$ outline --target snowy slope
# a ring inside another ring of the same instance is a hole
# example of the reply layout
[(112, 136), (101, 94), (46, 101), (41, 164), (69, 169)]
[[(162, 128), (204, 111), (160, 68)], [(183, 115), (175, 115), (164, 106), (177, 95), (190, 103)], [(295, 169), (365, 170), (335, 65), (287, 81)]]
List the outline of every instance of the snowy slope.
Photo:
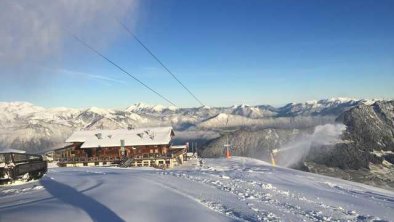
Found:
[(306, 221), (390, 221), (394, 216), (394, 193), (376, 188), (351, 182), (283, 168), (273, 167), (261, 161), (248, 158), (235, 157), (231, 160), (221, 159), (203, 159), (201, 167), (198, 163), (185, 165), (177, 169), (165, 171), (144, 168), (136, 169), (102, 168), (52, 168), (42, 180), (23, 185), (0, 187), (0, 221), (145, 221)]

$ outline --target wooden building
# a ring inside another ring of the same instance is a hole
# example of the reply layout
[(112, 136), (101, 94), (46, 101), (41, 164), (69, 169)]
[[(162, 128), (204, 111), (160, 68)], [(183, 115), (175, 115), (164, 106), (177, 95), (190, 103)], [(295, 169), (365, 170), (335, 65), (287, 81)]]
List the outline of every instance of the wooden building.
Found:
[(172, 146), (172, 139), (175, 135), (172, 127), (156, 127), (152, 128), (125, 129), (117, 130), (105, 130), (83, 131), (74, 132), (65, 142), (69, 144), (63, 148), (56, 150), (54, 154), (54, 160), (57, 161), (59, 166), (96, 166), (117, 164), (118, 165), (127, 164), (127, 166), (150, 166), (164, 168), (171, 168), (182, 163), (186, 159), (187, 145), (179, 146)]

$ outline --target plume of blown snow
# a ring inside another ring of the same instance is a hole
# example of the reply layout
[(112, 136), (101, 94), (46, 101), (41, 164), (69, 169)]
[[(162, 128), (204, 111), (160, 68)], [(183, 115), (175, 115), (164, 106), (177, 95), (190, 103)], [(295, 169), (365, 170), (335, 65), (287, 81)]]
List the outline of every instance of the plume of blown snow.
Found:
[(312, 146), (317, 148), (323, 146), (332, 145), (341, 141), (341, 136), (346, 127), (344, 124), (327, 124), (323, 125), (316, 126), (313, 133), (308, 135), (302, 135), (296, 139), (286, 144), (278, 149), (277, 158), (280, 165), (287, 167), (294, 165), (302, 161), (309, 152)]

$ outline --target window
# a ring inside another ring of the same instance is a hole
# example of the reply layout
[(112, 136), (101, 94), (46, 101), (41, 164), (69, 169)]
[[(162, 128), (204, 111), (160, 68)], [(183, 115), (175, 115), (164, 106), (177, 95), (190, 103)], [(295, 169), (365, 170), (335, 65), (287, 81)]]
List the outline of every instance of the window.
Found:
[(28, 159), (29, 159), (27, 155), (21, 154), (13, 154), (14, 162), (19, 162), (28, 161)]
[(29, 160), (38, 160), (41, 158), (38, 156), (28, 156)]

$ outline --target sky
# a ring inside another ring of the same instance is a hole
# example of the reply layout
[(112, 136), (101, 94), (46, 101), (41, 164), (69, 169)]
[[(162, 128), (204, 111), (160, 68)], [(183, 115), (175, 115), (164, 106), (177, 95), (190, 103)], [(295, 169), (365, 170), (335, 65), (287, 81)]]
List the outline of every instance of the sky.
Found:
[(119, 24), (119, 20), (132, 30), (138, 37), (203, 103), (209, 106), (228, 106), (236, 104), (269, 104), (277, 106), (292, 102), (302, 102), (310, 100), (337, 97), (394, 99), (394, 0), (342, 0), (338, 1), (312, 0), (308, 1), (280, 0), (149, 0), (139, 1), (57, 0), (20, 1), (4, 0), (0, 9), (0, 101), (24, 101), (46, 107), (94, 107), (121, 108), (139, 102), (170, 105), (164, 100), (144, 87), (76, 40), (75, 36), (82, 39), (105, 56), (180, 107), (193, 107), (200, 106), (138, 43)]

